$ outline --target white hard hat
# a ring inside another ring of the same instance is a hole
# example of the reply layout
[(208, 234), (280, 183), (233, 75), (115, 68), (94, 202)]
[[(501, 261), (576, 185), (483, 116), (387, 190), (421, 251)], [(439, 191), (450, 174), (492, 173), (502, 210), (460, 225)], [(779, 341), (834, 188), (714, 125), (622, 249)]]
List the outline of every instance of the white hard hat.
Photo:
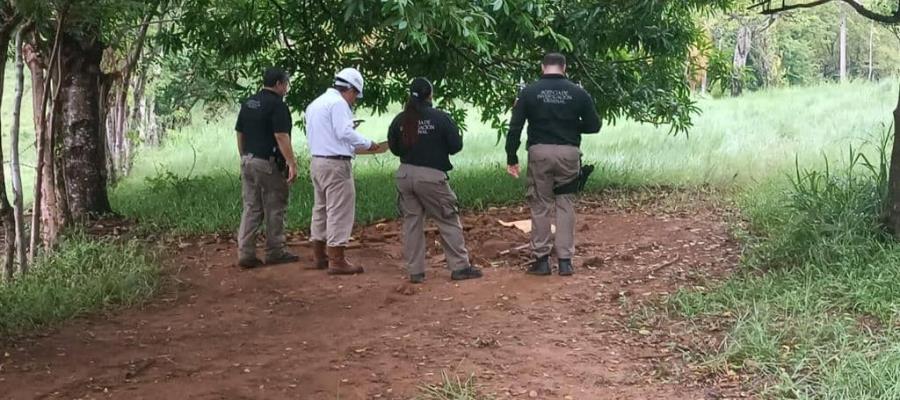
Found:
[(357, 90), (358, 93), (357, 98), (363, 98), (363, 93), (364, 81), (360, 72), (354, 68), (346, 68), (335, 74), (335, 85), (347, 87), (351, 87)]

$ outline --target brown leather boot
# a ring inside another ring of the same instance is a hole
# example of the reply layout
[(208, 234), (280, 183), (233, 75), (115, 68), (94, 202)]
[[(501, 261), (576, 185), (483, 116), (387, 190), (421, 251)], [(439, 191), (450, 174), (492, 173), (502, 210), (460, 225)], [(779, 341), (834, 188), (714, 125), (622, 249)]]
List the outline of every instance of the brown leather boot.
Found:
[(327, 273), (333, 275), (349, 275), (363, 273), (364, 271), (362, 267), (357, 267), (350, 264), (346, 259), (344, 254), (345, 250), (345, 247), (327, 247), (328, 264), (329, 266)]
[(327, 269), (329, 265), (328, 258), (326, 251), (326, 242), (322, 241), (312, 241), (313, 246), (314, 258), (314, 262), (312, 266), (307, 266), (306, 269), (323, 270)]

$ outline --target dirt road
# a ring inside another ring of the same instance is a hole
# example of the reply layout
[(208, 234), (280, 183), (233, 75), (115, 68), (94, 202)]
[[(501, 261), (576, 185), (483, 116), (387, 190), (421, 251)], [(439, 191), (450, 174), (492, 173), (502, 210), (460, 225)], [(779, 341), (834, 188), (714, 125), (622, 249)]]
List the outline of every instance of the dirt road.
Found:
[(528, 257), (526, 252), (499, 253), (528, 242), (526, 233), (497, 224), (497, 220), (527, 219), (527, 209), (513, 208), (466, 216), (467, 238), (476, 263), (485, 268), (485, 279), (451, 283), (435, 243), (429, 249), (431, 265), (425, 285), (406, 286), (395, 221), (361, 229), (356, 235), (367, 247), (349, 252), (353, 260), (367, 268), (365, 275), (338, 278), (300, 268), (312, 257), (307, 247), (294, 247), (302, 256), (300, 263), (244, 272), (233, 265), (234, 243), (200, 237), (179, 251), (169, 264), (174, 283), (147, 307), (72, 322), (47, 334), (0, 345), (0, 398), (13, 399), (413, 399), (420, 385), (438, 382), (443, 372), (464, 378), (474, 374), (483, 391), (498, 398), (583, 399), (713, 399), (738, 390), (726, 382), (707, 382), (680, 354), (684, 346), (716, 340), (716, 332), (692, 332), (687, 324), (646, 313), (640, 304), (657, 301), (681, 287), (707, 284), (707, 280), (723, 277), (734, 267), (737, 251), (717, 210), (702, 206), (681, 210), (657, 204), (625, 208), (584, 200), (579, 210), (577, 274), (571, 278), (527, 276), (521, 271)]

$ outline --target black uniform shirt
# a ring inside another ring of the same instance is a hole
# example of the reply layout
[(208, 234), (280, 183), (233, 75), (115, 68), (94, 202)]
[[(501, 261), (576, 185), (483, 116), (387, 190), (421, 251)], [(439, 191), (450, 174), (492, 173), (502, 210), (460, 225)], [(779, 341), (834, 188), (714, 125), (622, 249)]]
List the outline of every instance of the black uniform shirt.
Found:
[(235, 127), (235, 131), (243, 133), (243, 141), (244, 153), (264, 157), (281, 156), (274, 134), (279, 133), (291, 134), (292, 119), (288, 108), (280, 95), (268, 89), (263, 89), (242, 103)]
[(402, 163), (407, 164), (437, 169), (446, 172), (453, 168), (448, 157), (457, 153), (462, 149), (463, 143), (457, 126), (447, 113), (433, 108), (429, 106), (423, 110), (422, 116), (418, 122), (418, 141), (408, 148), (403, 142), (402, 134), (403, 112), (396, 116), (389, 127), (388, 136), (389, 146), (392, 153), (400, 157)]
[(505, 148), (507, 153), (507, 165), (518, 165), (517, 152), (521, 142), (521, 134), (525, 121), (528, 120), (528, 136), (526, 148), (536, 144), (550, 144), (580, 146), (582, 133), (598, 133), (601, 127), (601, 123), (596, 111), (593, 100), (586, 91), (562, 75), (556, 74), (547, 74), (521, 91), (513, 109)]

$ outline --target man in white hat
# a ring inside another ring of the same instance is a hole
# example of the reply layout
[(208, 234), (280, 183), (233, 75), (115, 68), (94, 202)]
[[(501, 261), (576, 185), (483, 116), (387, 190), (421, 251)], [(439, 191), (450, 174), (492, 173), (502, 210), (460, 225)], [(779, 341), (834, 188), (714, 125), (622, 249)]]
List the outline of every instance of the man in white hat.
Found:
[(358, 151), (380, 152), (379, 145), (356, 132), (352, 108), (358, 99), (363, 97), (364, 79), (356, 68), (345, 68), (336, 74), (334, 84), (306, 108), (306, 133), (311, 154), (310, 173), (315, 192), (311, 226), (311, 240), (313, 244), (315, 262), (311, 269), (327, 269), (329, 274), (345, 275), (362, 273), (364, 268), (347, 263), (344, 252), (350, 238), (355, 218), (355, 190), (351, 162)]

